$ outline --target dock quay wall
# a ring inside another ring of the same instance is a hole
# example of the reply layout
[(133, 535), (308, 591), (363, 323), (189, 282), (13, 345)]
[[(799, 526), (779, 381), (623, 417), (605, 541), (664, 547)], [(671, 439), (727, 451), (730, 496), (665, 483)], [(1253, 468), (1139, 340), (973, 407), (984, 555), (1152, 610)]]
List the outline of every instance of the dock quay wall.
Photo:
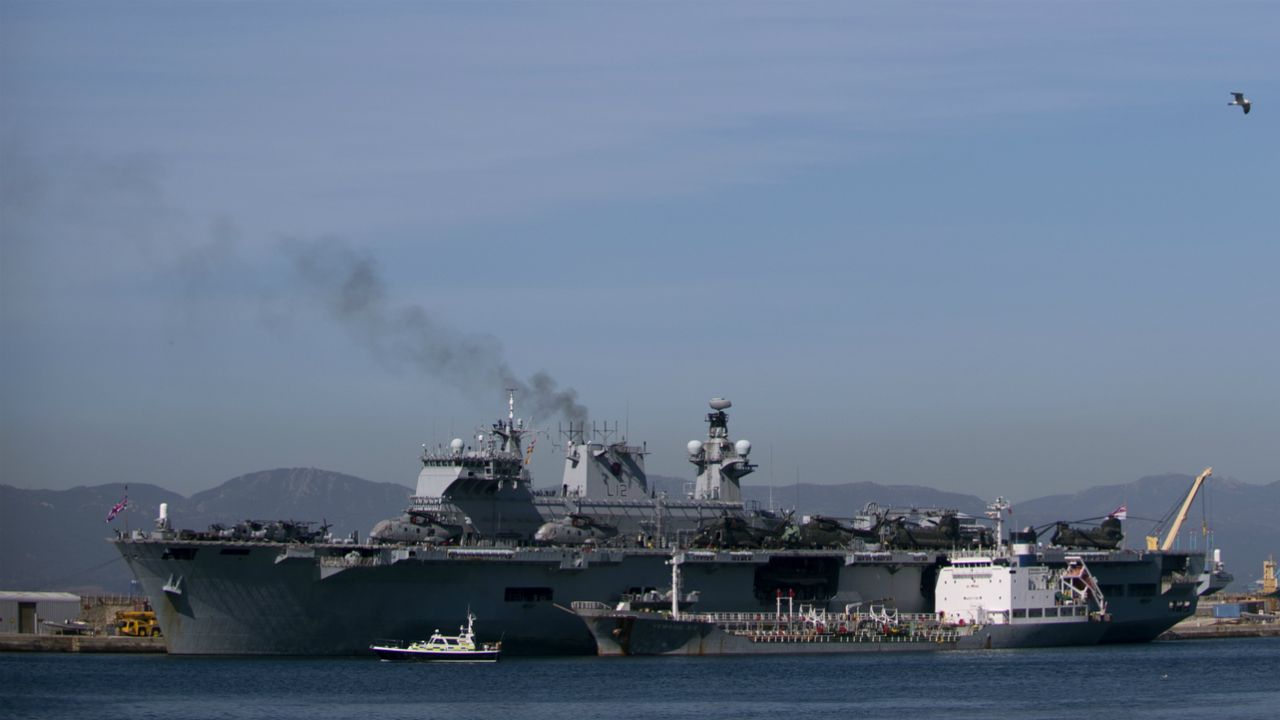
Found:
[(1196, 624), (1182, 623), (1167, 631), (1156, 639), (1160, 640), (1217, 639), (1255, 637), (1280, 637), (1280, 623), (1251, 623), (1229, 624), (1222, 623), (1206, 624)]
[(166, 653), (164, 638), (145, 638), (106, 636), (32, 634), (0, 633), (0, 652), (73, 652), (96, 653)]

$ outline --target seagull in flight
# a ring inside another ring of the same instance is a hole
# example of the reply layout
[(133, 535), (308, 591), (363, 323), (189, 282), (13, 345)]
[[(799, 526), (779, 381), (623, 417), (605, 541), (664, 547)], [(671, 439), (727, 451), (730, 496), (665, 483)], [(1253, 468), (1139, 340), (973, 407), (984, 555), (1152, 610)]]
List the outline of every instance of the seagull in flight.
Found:
[(1234, 96), (1234, 100), (1230, 101), (1227, 105), (1238, 105), (1242, 107), (1244, 114), (1248, 114), (1251, 107), (1251, 101), (1247, 98), (1246, 98), (1242, 92), (1231, 92), (1230, 94)]

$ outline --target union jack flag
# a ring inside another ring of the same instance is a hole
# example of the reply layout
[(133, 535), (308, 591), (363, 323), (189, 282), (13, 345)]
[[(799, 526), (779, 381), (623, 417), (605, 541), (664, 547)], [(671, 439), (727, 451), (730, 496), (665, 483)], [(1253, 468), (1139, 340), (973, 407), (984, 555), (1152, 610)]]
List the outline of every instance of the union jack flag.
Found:
[(1121, 520), (1127, 519), (1127, 505), (1122, 505), (1117, 508), (1113, 512), (1109, 514), (1109, 517)]
[(106, 522), (109, 523), (115, 519), (128, 505), (127, 494), (122, 500), (114, 505), (106, 516)]

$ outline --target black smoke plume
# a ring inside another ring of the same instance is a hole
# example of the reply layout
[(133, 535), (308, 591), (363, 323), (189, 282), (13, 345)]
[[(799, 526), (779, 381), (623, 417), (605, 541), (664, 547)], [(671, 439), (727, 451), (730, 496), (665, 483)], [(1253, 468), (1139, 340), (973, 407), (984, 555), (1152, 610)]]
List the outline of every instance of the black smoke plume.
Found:
[(522, 407), (535, 419), (559, 416), (576, 423), (586, 420), (588, 410), (578, 402), (576, 390), (560, 387), (550, 375), (540, 370), (526, 380), (517, 377), (506, 361), (501, 343), (490, 335), (466, 333), (443, 322), (419, 305), (393, 305), (373, 259), (367, 253), (359, 253), (334, 238), (311, 241), (287, 241), (283, 247), (307, 289), (322, 302), (329, 314), (372, 352), (380, 362), (394, 369), (406, 366), (470, 392), (515, 388)]

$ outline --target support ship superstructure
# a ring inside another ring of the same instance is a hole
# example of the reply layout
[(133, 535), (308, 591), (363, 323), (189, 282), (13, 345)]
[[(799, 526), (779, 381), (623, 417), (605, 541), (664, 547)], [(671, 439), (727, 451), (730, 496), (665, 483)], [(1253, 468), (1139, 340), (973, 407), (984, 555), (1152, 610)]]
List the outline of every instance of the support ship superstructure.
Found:
[[(563, 479), (558, 487), (534, 490), (527, 468), (526, 427), (510, 412), (471, 445), (459, 440), (425, 453), (413, 503), (400, 518), (379, 523), (365, 542), (340, 542), (319, 534), (172, 530), (163, 516), (155, 529), (112, 539), (152, 602), (170, 654), (346, 655), (367, 653), (371, 638), (424, 636), (470, 612), (483, 619), (484, 641), (503, 640), (505, 650), (515, 654), (595, 653), (595, 642), (578, 619), (555, 606), (575, 601), (616, 602), (620, 596), (666, 585), (673, 548), (687, 548), (683, 570), (686, 587), (700, 591), (699, 609), (715, 612), (768, 612), (780, 590), (833, 612), (855, 603), (889, 604), (904, 613), (933, 613), (933, 589), (940, 568), (949, 564), (947, 547), (901, 547), (882, 532), (882, 543), (841, 534), (838, 542), (802, 544), (785, 540), (790, 519), (745, 506), (738, 481), (756, 468), (749, 460), (750, 442), (729, 440), (725, 400), (714, 399), (706, 440), (688, 443), (689, 460), (699, 469), (694, 489), (686, 498), (668, 498), (650, 486), (644, 471), (646, 448), (570, 426)], [(1192, 552), (1070, 549), (1040, 546), (1036, 560), (1049, 566), (1066, 566), (1068, 556), (1084, 557), (1107, 598), (1112, 619), (1103, 642), (1145, 642), (1194, 612), (1204, 556)]]

